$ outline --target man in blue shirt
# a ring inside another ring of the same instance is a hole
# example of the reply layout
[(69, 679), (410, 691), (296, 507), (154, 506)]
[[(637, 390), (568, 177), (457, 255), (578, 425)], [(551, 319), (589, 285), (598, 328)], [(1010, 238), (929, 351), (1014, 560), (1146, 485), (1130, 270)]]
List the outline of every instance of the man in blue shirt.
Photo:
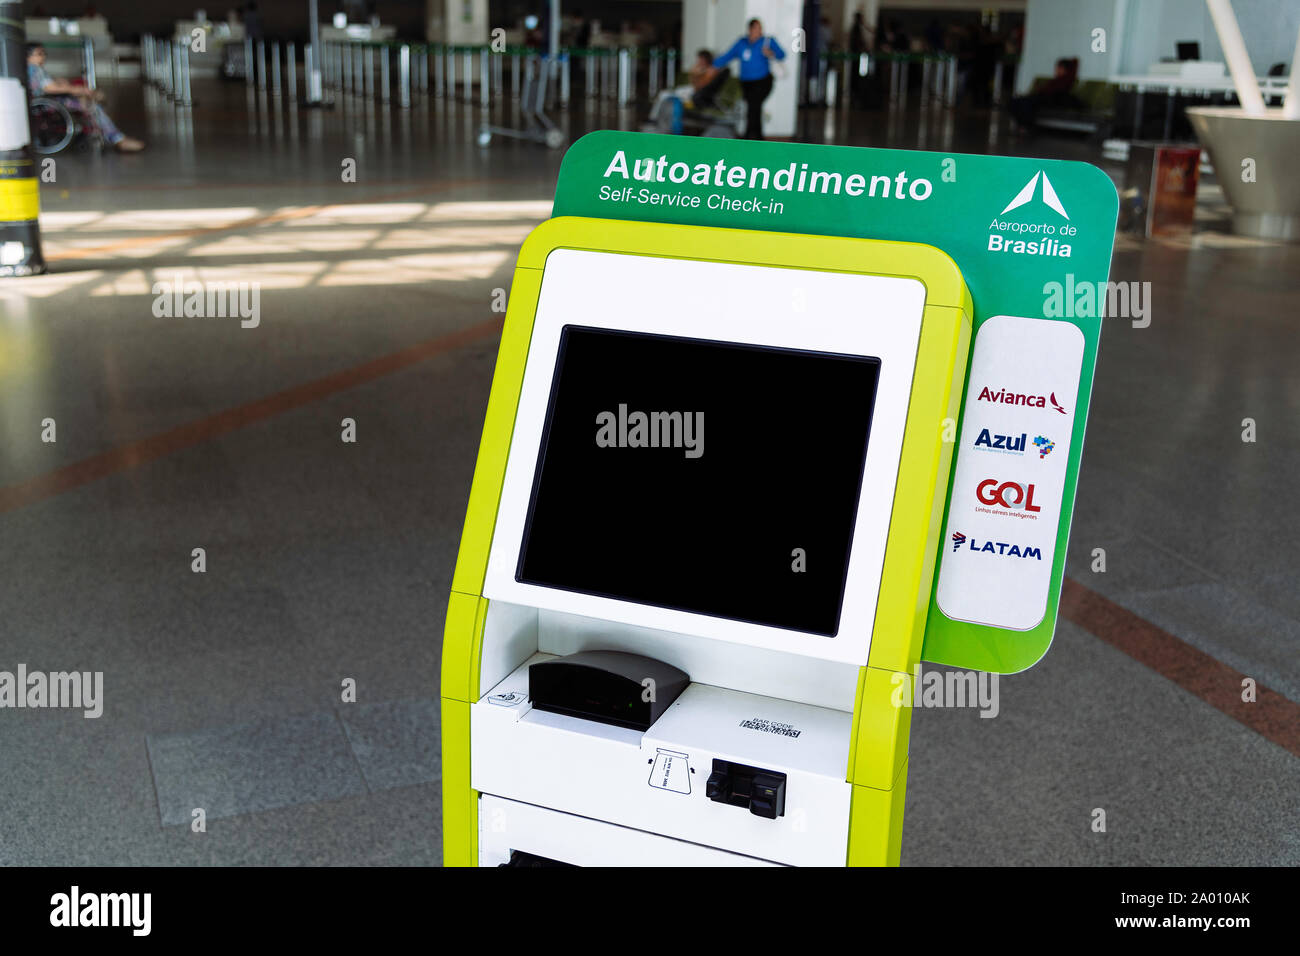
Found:
[(764, 36), (761, 21), (755, 17), (749, 21), (747, 35), (739, 39), (724, 53), (714, 61), (714, 67), (720, 69), (736, 59), (740, 64), (740, 80), (747, 107), (747, 122), (745, 138), (762, 140), (762, 104), (772, 90), (773, 78), (769, 60), (784, 61), (786, 54), (774, 39)]

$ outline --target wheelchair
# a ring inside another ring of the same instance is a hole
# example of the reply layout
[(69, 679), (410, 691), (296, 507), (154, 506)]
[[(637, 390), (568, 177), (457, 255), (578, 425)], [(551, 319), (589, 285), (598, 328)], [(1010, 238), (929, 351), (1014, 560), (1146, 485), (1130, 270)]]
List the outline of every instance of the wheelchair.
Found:
[(71, 105), (59, 97), (37, 96), (30, 101), (29, 119), (32, 145), (35, 152), (42, 155), (51, 155), (62, 151), (71, 145), (80, 150), (92, 149), (97, 152), (104, 148), (105, 142), (102, 132), (90, 112), (77, 105)]

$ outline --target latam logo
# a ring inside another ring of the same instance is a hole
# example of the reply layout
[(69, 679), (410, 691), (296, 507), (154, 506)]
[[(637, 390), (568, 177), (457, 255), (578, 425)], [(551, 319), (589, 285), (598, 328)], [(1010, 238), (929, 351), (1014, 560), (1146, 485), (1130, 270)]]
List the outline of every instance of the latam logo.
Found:
[(1027, 559), (1042, 560), (1042, 553), (1040, 548), (1003, 542), (986, 541), (982, 542), (972, 537), (968, 539), (964, 534), (957, 532), (952, 535), (955, 553), (963, 544), (967, 544), (968, 550), (980, 553), (987, 553), (1007, 557)]
[(1042, 508), (1034, 504), (1035, 484), (1022, 484), (1010, 481), (1000, 482), (996, 479), (985, 479), (979, 483), (976, 489), (977, 498), (982, 504), (1029, 512), (1039, 512)]
[(992, 434), (989, 428), (984, 428), (975, 440), (974, 446), (977, 450), (998, 451), (1010, 454), (1023, 455), (1026, 448), (1027, 434), (1022, 432), (1019, 436), (1011, 435)]
[(999, 215), (1003, 215), (1012, 210), (1028, 204), (1034, 198), (1040, 179), (1042, 183), (1042, 200), (1047, 206), (1067, 220), (1069, 217), (1055, 190), (1050, 182), (1045, 171), (1039, 171), (1031, 179), (1008, 204)]
[(1067, 414), (1066, 410), (1057, 400), (1053, 392), (1047, 397), (1036, 395), (1017, 393), (1002, 389), (993, 392), (987, 387), (983, 387), (976, 400), (1000, 404), (1044, 408), (1049, 404), (1060, 414)]

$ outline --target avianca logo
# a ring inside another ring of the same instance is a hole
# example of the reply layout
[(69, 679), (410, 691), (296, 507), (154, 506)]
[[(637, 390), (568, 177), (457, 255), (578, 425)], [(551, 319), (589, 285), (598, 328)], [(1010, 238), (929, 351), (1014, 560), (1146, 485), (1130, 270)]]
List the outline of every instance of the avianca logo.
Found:
[(992, 391), (987, 387), (983, 387), (976, 400), (1001, 404), (1025, 406), (1043, 408), (1049, 403), (1059, 414), (1068, 414), (1058, 401), (1052, 391), (1047, 398), (1040, 395), (1031, 395), (1016, 393), (1003, 389)]
[(1034, 197), (1040, 178), (1042, 182), (1042, 201), (1068, 221), (1069, 216), (1050, 182), (1045, 172), (1040, 170), (1031, 179), (1002, 211), (999, 215), (1003, 215), (1012, 210), (1029, 203)]

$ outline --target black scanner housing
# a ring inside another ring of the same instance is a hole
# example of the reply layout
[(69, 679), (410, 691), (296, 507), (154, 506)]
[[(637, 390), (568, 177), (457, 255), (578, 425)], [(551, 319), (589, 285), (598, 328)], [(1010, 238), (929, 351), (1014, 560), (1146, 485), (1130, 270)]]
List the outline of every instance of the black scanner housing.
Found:
[(621, 651), (589, 650), (529, 665), (529, 695), (534, 709), (561, 714), (642, 731), (648, 730), (689, 684), (689, 676), (683, 671), (665, 662)]

